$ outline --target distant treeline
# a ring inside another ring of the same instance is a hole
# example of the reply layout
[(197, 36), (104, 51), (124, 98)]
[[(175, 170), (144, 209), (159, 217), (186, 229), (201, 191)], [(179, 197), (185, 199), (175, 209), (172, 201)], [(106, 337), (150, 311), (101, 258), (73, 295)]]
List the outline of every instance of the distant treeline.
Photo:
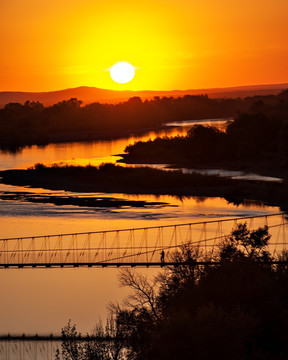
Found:
[(254, 102), (246, 113), (242, 113), (236, 116), (235, 120), (228, 125), (226, 132), (222, 132), (215, 128), (211, 127), (206, 127), (199, 125), (192, 127), (186, 137), (161, 138), (157, 138), (153, 141), (143, 142), (139, 142), (126, 148), (127, 155), (125, 157), (126, 162), (151, 163), (149, 162), (176, 164), (196, 166), (226, 166), (230, 164), (238, 165), (242, 164), (249, 168), (260, 165), (269, 168), (288, 169), (288, 90), (287, 90), (276, 96), (263, 97)]
[(260, 96), (241, 99), (210, 99), (207, 95), (195, 96), (188, 95), (180, 98), (155, 97), (155, 99), (142, 101), (139, 97), (134, 97), (125, 102), (117, 104), (106, 104), (94, 103), (84, 106), (80, 100), (74, 98), (60, 102), (52, 106), (44, 107), (41, 103), (28, 101), (23, 105), (19, 103), (10, 103), (0, 110), (0, 148), (14, 150), (23, 146), (35, 144), (42, 145), (53, 142), (89, 140), (118, 137), (145, 130), (159, 128), (162, 124), (172, 121), (193, 119), (227, 117), (233, 117), (239, 112), (246, 112), (255, 101), (269, 103), (275, 101), (275, 96)]

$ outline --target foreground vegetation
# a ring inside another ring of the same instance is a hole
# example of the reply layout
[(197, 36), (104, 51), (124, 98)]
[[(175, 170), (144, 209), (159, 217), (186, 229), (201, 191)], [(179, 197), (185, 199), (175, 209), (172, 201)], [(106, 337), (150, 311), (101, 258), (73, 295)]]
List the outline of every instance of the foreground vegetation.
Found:
[(129, 163), (161, 163), (192, 167), (209, 167), (239, 169), (250, 171), (257, 171), (265, 174), (288, 178), (288, 89), (277, 96), (265, 97), (253, 103), (247, 112), (239, 114), (228, 126), (226, 132), (220, 131), (213, 127), (193, 126), (186, 137), (158, 138), (153, 141), (140, 142), (127, 146), (124, 160)]
[[(98, 326), (93, 334), (107, 341), (98, 341), (82, 342), (79, 338), (76, 328), (69, 323), (62, 331), (63, 338), (62, 347), (55, 358), (67, 360), (74, 359), (120, 360), (124, 359), (139, 360), (201, 359), (274, 360), (286, 359), (288, 352), (288, 256), (286, 251), (277, 257), (268, 252), (268, 247), (270, 236), (266, 227), (252, 231), (248, 230), (246, 224), (238, 224), (216, 251), (204, 255), (199, 248), (188, 244), (182, 246), (181, 250), (172, 255), (172, 260), (178, 262), (178, 266), (168, 268), (151, 281), (142, 275), (127, 269), (120, 272), (119, 278), (122, 286), (128, 286), (131, 291), (123, 306), (115, 305), (110, 306), (111, 312), (106, 327)], [(216, 261), (218, 265), (197, 266), (197, 261), (208, 260)], [(273, 265), (273, 261), (280, 261), (280, 265)]]
[(249, 199), (263, 202), (269, 205), (280, 206), (283, 211), (287, 210), (288, 198), (288, 185), (287, 181), (280, 183), (253, 181), (234, 180), (217, 176), (212, 176), (197, 174), (185, 174), (180, 171), (166, 171), (144, 167), (136, 168), (123, 167), (119, 165), (109, 164), (104, 164), (98, 167), (90, 166), (83, 167), (79, 166), (53, 166), (49, 167), (38, 163), (34, 168), (23, 170), (13, 170), (1, 171), (0, 174), (3, 183), (21, 186), (27, 186), (57, 190), (63, 190), (79, 192), (98, 192), (165, 195), (188, 196), (225, 197), (227, 201), (239, 204)]

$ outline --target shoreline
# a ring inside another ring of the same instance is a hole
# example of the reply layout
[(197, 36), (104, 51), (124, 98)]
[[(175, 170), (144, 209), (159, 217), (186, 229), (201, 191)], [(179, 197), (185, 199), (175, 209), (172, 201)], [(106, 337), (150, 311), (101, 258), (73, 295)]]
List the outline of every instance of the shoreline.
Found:
[(246, 173), (251, 173), (262, 176), (273, 177), (278, 178), (283, 180), (288, 179), (288, 169), (284, 169), (281, 163), (278, 165), (273, 162), (269, 163), (265, 162), (256, 162), (235, 164), (230, 162), (226, 163), (222, 162), (217, 163), (195, 164), (184, 162), (170, 162), (165, 159), (152, 159), (148, 157), (140, 160), (133, 157), (127, 154), (117, 154), (123, 158), (117, 161), (117, 163), (121, 163), (129, 165), (151, 165), (164, 164), (167, 169), (177, 169), (182, 170), (186, 169), (205, 170), (240, 171)]
[(79, 192), (92, 192), (134, 194), (170, 195), (180, 197), (191, 196), (220, 197), (224, 198), (229, 202), (240, 204), (246, 200), (258, 201), (269, 206), (279, 206), (283, 211), (288, 210), (288, 187), (287, 182), (280, 183), (266, 183), (262, 181), (234, 180), (213, 175), (185, 174), (181, 172), (170, 172), (148, 168), (124, 168), (118, 165), (107, 164), (99, 168), (91, 167), (58, 167), (22, 170), (8, 170), (0, 172), (1, 182), (5, 184), (21, 186), (28, 186), (32, 188), (44, 188), (52, 190), (61, 190)]

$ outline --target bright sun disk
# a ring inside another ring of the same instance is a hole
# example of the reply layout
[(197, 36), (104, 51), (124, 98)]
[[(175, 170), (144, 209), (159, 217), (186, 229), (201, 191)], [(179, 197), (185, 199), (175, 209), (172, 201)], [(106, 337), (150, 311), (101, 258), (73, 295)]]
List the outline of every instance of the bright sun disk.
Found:
[(110, 71), (110, 75), (113, 80), (118, 83), (122, 83), (120, 84), (126, 83), (130, 81), (134, 78), (135, 72), (135, 68), (130, 64), (126, 62), (119, 62), (117, 63), (111, 67)]

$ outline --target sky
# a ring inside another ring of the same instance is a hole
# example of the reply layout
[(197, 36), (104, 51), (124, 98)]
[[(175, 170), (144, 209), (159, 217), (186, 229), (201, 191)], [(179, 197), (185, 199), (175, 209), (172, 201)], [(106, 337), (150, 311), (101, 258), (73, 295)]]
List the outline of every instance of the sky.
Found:
[[(145, 0), (14, 0), (0, 0), (0, 91), (49, 91), (82, 86), (91, 86), (108, 89), (121, 90), (180, 90), (264, 84), (288, 83), (288, 0), (282, 0)], [(119, 61), (127, 61), (135, 67), (135, 77), (131, 82), (124, 84), (117, 84), (110, 77), (109, 68)]]

